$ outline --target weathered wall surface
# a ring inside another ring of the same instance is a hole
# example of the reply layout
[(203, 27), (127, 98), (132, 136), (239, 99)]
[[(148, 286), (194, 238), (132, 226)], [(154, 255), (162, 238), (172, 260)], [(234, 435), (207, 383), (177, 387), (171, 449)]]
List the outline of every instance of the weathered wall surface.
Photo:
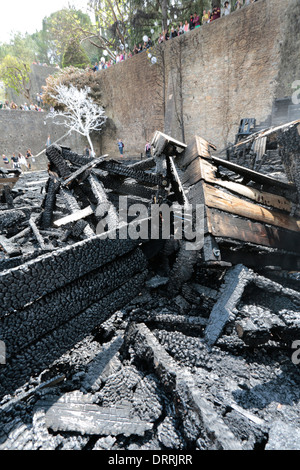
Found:
[[(299, 48), (300, 44), (300, 0), (260, 0), (255, 3), (194, 31), (187, 33), (184, 37), (173, 39), (165, 44), (164, 66), (159, 65), (152, 66), (144, 53), (133, 58), (108, 70), (100, 72), (107, 113), (114, 123), (110, 132), (104, 135), (101, 145), (103, 152), (113, 152), (117, 137), (122, 138), (129, 153), (143, 152), (145, 139), (151, 137), (155, 129), (163, 130), (182, 141), (181, 121), (184, 125), (184, 136), (187, 143), (197, 133), (217, 145), (218, 149), (224, 148), (229, 141), (233, 142), (241, 119), (247, 117), (255, 117), (258, 123), (263, 122), (271, 115), (274, 99), (292, 95), (291, 83), (300, 78)], [(161, 86), (165, 77), (165, 124), (162, 110), (163, 96)], [(160, 54), (156, 54), (161, 63)]]
[[(300, 2), (296, 0), (261, 0), (230, 15), (187, 34), (182, 47), (182, 100), (185, 136), (187, 143), (195, 133), (216, 144), (219, 149), (226, 146), (229, 141), (233, 142), (241, 118), (254, 117), (258, 123), (265, 121), (272, 111), (274, 99), (292, 95), (291, 82), (300, 76), (299, 54), (300, 36), (299, 20), (300, 16)], [(180, 65), (170, 54), (166, 62), (169, 66), (170, 76), (177, 75), (177, 84)], [(180, 131), (174, 112), (172, 121), (168, 123), (168, 129), (174, 137), (181, 138)], [(177, 96), (169, 94), (167, 98), (167, 105), (171, 106), (174, 99), (180, 109), (180, 100), (177, 86)], [(171, 50), (169, 43), (167, 52)]]
[(98, 72), (101, 82), (103, 105), (109, 119), (105, 130), (102, 134), (101, 143), (101, 152), (113, 155), (118, 154), (117, 140), (120, 138), (124, 143), (125, 155), (138, 155), (144, 152), (146, 140), (151, 138), (156, 129), (163, 129), (163, 102), (161, 98), (162, 93), (160, 71), (158, 67), (151, 65), (146, 53), (142, 53), (129, 59), (126, 61), (115, 65), (103, 71)]
[[(180, 140), (190, 142), (195, 134), (202, 136), (216, 145), (219, 151), (234, 140), (241, 118), (254, 117), (258, 124), (266, 121), (272, 113), (275, 99), (289, 97), (295, 92), (292, 88), (293, 81), (300, 80), (300, 0), (259, 0), (253, 4), (218, 20), (170, 41), (152, 51), (158, 59), (157, 65), (151, 65), (146, 53), (142, 53), (124, 62), (97, 73), (102, 90), (101, 97), (108, 119), (105, 129), (93, 138), (97, 155), (108, 153), (110, 157), (118, 156), (117, 139), (121, 138), (125, 145), (125, 156), (137, 156), (144, 152), (146, 139), (151, 139), (155, 130), (163, 131)], [(50, 132), (52, 142), (64, 133), (63, 129), (45, 120), (43, 116), (30, 113), (17, 115), (15, 111), (1, 111), (0, 116), (0, 153), (24, 152), (28, 146), (37, 154), (42, 149)], [(61, 142), (81, 154), (86, 144), (85, 140), (75, 135)], [(48, 68), (39, 67), (46, 73)]]
[[(25, 155), (28, 148), (30, 148), (33, 155), (38, 155), (46, 146), (47, 137), (50, 133), (51, 143), (53, 143), (69, 131), (62, 126), (55, 125), (51, 119), (46, 119), (47, 112), (12, 110), (0, 110), (0, 127), (1, 131), (0, 136), (0, 166), (4, 167), (1, 154), (5, 154), (10, 160), (13, 153), (18, 154), (19, 152)], [(71, 147), (74, 151), (82, 154), (87, 143), (86, 139), (81, 139), (78, 134), (74, 134), (66, 137), (58, 143)], [(32, 163), (32, 169), (44, 169), (46, 166), (46, 161), (45, 152)]]

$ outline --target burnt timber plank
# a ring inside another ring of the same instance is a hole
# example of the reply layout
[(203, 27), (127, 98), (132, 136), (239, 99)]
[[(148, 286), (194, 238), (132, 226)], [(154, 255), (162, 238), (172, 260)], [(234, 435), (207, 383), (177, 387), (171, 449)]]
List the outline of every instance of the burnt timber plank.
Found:
[(59, 401), (51, 405), (51, 402), (39, 402), (38, 405), (46, 409), (46, 426), (56, 432), (61, 431), (78, 432), (79, 427), (81, 434), (111, 436), (117, 436), (121, 434), (127, 436), (134, 434), (138, 436), (143, 436), (147, 430), (151, 430), (154, 424), (143, 421), (137, 417), (132, 416), (130, 407), (121, 406), (105, 408), (92, 403), (80, 402), (79, 399), (77, 403), (69, 402), (63, 403)]
[(162, 176), (150, 173), (147, 173), (141, 170), (137, 170), (133, 168), (119, 163), (112, 160), (100, 163), (100, 168), (110, 173), (123, 176), (134, 179), (145, 184), (155, 185), (159, 185), (163, 183), (163, 178)]
[(220, 158), (213, 156), (209, 159), (211, 159), (212, 163), (218, 166), (222, 166), (245, 177), (246, 179), (265, 185), (277, 187), (290, 190), (295, 189), (295, 185), (291, 183), (286, 183), (271, 177), (255, 171)]
[(183, 155), (178, 161), (178, 165), (188, 164), (185, 172), (186, 174), (183, 183), (194, 184), (200, 180), (202, 176), (201, 167), (199, 170), (198, 165), (202, 159), (209, 161), (217, 167), (222, 166), (242, 176), (247, 180), (256, 182), (260, 184), (272, 187), (275, 191), (276, 188), (290, 191), (295, 189), (295, 185), (291, 183), (286, 183), (258, 172), (212, 155), (210, 155), (209, 147), (213, 148), (212, 144), (210, 144), (197, 136), (194, 142), (188, 146), (184, 153), (186, 157)]
[(207, 207), (206, 211), (207, 217), (208, 230), (214, 237), (223, 237), (273, 248), (282, 249), (291, 252), (300, 253), (299, 234), (293, 231), (285, 230), (278, 227), (263, 224), (239, 217)]
[(252, 200), (264, 205), (270, 206), (284, 211), (290, 213), (293, 208), (292, 202), (285, 197), (274, 194), (270, 192), (258, 190), (258, 189), (251, 187), (226, 179), (222, 179), (215, 176), (217, 171), (217, 167), (213, 165), (209, 162), (203, 159), (201, 162), (201, 169), (202, 177), (205, 182), (213, 184), (224, 188), (236, 194), (238, 194)]
[(204, 139), (198, 136), (196, 136), (194, 141), (188, 146), (180, 157), (176, 159), (176, 163), (182, 168), (186, 167), (196, 159), (199, 157), (205, 157), (210, 158), (211, 154), (211, 149), (215, 150), (216, 148), (214, 145), (208, 142)]
[(166, 148), (167, 147), (171, 144), (172, 147), (178, 147), (182, 149), (188, 148), (187, 147), (187, 145), (182, 142), (178, 141), (167, 135), (159, 131), (156, 131), (153, 138), (151, 142), (152, 146), (156, 147), (159, 141), (160, 152), (163, 153)]
[(300, 239), (300, 220), (274, 210), (265, 209), (264, 207), (248, 202), (237, 197), (233, 196), (207, 184), (204, 185), (205, 200), (205, 204), (210, 207), (217, 209), (250, 219), (280, 227), (297, 232)]
[(69, 184), (79, 177), (87, 170), (92, 168), (100, 163), (106, 159), (104, 158), (108, 156), (109, 155), (104, 155), (100, 157), (99, 157), (84, 165), (74, 172), (60, 184), (62, 185), (60, 186), (65, 187), (69, 185)]

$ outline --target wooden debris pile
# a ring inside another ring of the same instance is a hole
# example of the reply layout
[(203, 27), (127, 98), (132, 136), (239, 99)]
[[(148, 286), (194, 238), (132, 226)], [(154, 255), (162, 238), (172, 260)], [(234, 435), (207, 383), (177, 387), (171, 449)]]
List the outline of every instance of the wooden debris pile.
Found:
[[(0, 418), (4, 424), (0, 434), (0, 449), (151, 449), (256, 449), (278, 445), (273, 402), (283, 403), (287, 411), (281, 418), (287, 434), (294, 428), (288, 419), (300, 413), (299, 377), (290, 358), (292, 342), (298, 339), (300, 320), (299, 268), (300, 264), (300, 215), (295, 181), (285, 181), (216, 156), (214, 145), (197, 136), (188, 146), (158, 131), (152, 141), (153, 157), (133, 164), (128, 164), (102, 157), (88, 158), (72, 152), (69, 148), (53, 145), (48, 148), (49, 170), (41, 185), (30, 183), (25, 191), (17, 185), (12, 191), (12, 205), (4, 201), (0, 215), (2, 257), (0, 261), (0, 340), (6, 345), (6, 364), (0, 367)], [(151, 224), (153, 204), (191, 208), (187, 222), (193, 227), (194, 238), (176, 236), (178, 226), (172, 218), (169, 237), (121, 238), (119, 195), (126, 195), (131, 202), (147, 208), (147, 219)], [(117, 238), (97, 231), (106, 224)], [(289, 160), (298, 161), (296, 152)]]

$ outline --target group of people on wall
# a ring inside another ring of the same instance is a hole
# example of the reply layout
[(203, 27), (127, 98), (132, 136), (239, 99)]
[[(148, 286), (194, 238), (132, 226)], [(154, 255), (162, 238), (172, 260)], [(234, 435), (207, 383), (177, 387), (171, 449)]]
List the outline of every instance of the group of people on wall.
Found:
[(27, 104), (26, 102), (23, 104), (18, 105), (13, 101), (9, 102), (8, 100), (0, 101), (0, 109), (13, 110), (35, 111), (44, 112), (43, 105), (42, 92), (38, 93), (36, 93), (36, 103)]
[[(223, 16), (227, 16), (232, 12), (257, 1), (258, 0), (236, 0), (232, 10), (231, 7), (231, 1), (225, 1), (221, 7), (214, 5), (211, 11), (203, 10), (202, 17), (196, 12), (190, 14), (190, 18), (185, 20), (185, 22), (179, 22), (179, 25), (173, 25), (160, 33), (158, 40), (158, 44), (171, 39), (198, 28), (203, 25), (208, 24), (218, 19)], [(100, 61), (95, 63), (91, 70), (96, 71), (103, 69), (106, 69), (111, 66), (120, 62), (122, 62), (135, 55), (147, 50), (153, 46), (153, 42), (150, 37), (147, 40), (134, 45), (132, 52), (123, 50), (115, 55), (115, 59), (110, 58), (107, 62), (103, 56)]]

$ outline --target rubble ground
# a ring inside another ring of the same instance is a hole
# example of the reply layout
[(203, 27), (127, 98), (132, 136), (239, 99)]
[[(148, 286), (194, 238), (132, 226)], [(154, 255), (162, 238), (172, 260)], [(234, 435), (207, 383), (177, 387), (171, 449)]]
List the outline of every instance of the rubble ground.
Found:
[[(0, 450), (148, 450), (152, 451), (235, 450), (298, 450), (300, 446), (300, 372), (295, 342), (299, 339), (300, 273), (273, 267), (255, 270), (242, 264), (204, 266), (199, 257), (188, 265), (189, 277), (174, 278), (173, 290), (168, 282), (179, 262), (172, 242), (146, 261), (145, 251), (135, 242), (120, 245), (108, 244), (104, 254), (93, 244), (94, 257), (89, 258), (90, 242), (96, 240), (94, 229), (101, 204), (106, 203), (104, 212), (114, 218), (114, 194), (102, 189), (99, 180), (113, 187), (117, 178), (120, 189), (126, 190), (131, 170), (136, 178), (143, 165), (118, 166), (115, 162), (99, 164), (94, 161), (84, 161), (85, 167), (75, 175), (89, 180), (93, 195), (83, 186), (69, 190), (76, 167), (76, 154), (66, 151), (74, 166), (73, 171), (54, 151), (50, 158), (59, 172), (25, 172), (11, 191), (12, 199), (2, 199), (0, 209), (0, 228), (4, 238), (0, 254), (0, 274), (7, 280), (2, 295), (1, 328), (15, 352), (8, 358), (8, 364), (0, 364), (1, 391), (0, 412)], [(158, 176), (144, 170), (140, 175), (146, 185), (133, 184), (136, 197), (149, 199)], [(82, 207), (77, 203), (87, 198), (94, 211), (84, 220), (76, 218), (61, 227), (52, 223), (67, 216), (77, 216)], [(51, 269), (33, 285), (30, 281), (36, 279), (39, 263), (46, 268), (49, 258), (61, 269), (51, 274)], [(12, 280), (24, 285), (10, 308), (10, 297), (13, 293)], [(75, 262), (80, 249), (82, 263)]]

